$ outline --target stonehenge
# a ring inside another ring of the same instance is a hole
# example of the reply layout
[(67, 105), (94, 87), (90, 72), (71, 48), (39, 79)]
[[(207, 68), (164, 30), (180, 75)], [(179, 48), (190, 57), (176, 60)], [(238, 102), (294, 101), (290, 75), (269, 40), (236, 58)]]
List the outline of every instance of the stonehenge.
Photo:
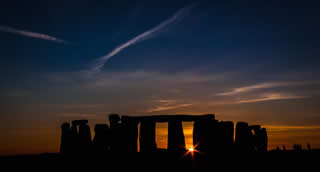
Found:
[(236, 152), (266, 152), (268, 143), (267, 131), (259, 125), (249, 125), (245, 122), (237, 122), (235, 130), (233, 121), (219, 121), (215, 119), (215, 115), (211, 114), (199, 115), (166, 115), (144, 116), (121, 116), (117, 114), (109, 114), (109, 120), (110, 124), (96, 124), (94, 129), (95, 135), (91, 142), (91, 135), (90, 128), (88, 124), (88, 120), (76, 120), (72, 121), (72, 125), (64, 122), (61, 126), (61, 139), (60, 152), (65, 154), (76, 153), (104, 153), (108, 152), (125, 153), (134, 153), (138, 151), (148, 153), (157, 152), (156, 137), (156, 123), (161, 122), (168, 122), (168, 152), (177, 153), (187, 152), (186, 148), (185, 137), (183, 131), (182, 122), (193, 122), (193, 144), (195, 149), (201, 152), (213, 153)]

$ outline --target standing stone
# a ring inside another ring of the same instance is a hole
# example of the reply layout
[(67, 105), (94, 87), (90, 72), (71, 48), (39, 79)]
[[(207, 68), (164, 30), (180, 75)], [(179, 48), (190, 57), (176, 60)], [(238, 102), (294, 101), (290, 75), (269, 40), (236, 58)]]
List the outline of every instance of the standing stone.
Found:
[(124, 145), (123, 140), (123, 136), (121, 120), (120, 116), (117, 114), (111, 114), (109, 115), (110, 129), (110, 150), (113, 152), (122, 152), (123, 150)]
[(147, 120), (142, 120), (140, 126), (140, 152), (153, 152), (156, 150), (155, 133), (155, 122), (152, 120), (151, 120), (145, 119)]
[(124, 149), (128, 154), (128, 152), (133, 153), (137, 152), (138, 131), (138, 121), (135, 119), (127, 116), (123, 116), (121, 119), (122, 123), (123, 133), (124, 141), (123, 139), (125, 146), (124, 144)]
[(250, 151), (251, 145), (250, 147), (251, 141), (250, 143), (251, 137), (251, 133), (248, 126), (248, 123), (244, 122), (238, 122), (236, 126), (236, 133), (235, 144), (237, 151), (242, 152), (246, 152)]
[(268, 140), (266, 128), (261, 128), (260, 133), (259, 131), (259, 136), (260, 144), (261, 142), (260, 149), (258, 149), (262, 152), (267, 152), (268, 144)]
[(234, 144), (234, 126), (233, 122), (229, 121), (224, 121), (220, 122), (218, 126), (219, 126), (218, 133), (218, 138), (217, 142), (218, 142), (217, 148), (218, 148), (217, 150), (221, 152), (230, 152), (233, 150)]
[(120, 124), (121, 120), (119, 115), (117, 114), (110, 114), (109, 116), (110, 128), (115, 127), (116, 127)]
[[(72, 120), (71, 134), (73, 145), (72, 151), (75, 153), (89, 153), (89, 152), (91, 148), (91, 134), (89, 126), (87, 125), (88, 121), (89, 120), (74, 120), (73, 122)], [(80, 129), (78, 130), (77, 131), (77, 126)]]
[(71, 146), (70, 150), (72, 153), (76, 153), (79, 149), (78, 136), (77, 126), (74, 124), (73, 123), (70, 129), (70, 138)]
[(109, 125), (103, 124), (96, 124), (95, 127), (95, 136), (93, 142), (93, 148), (96, 154), (97, 153), (104, 153), (108, 151), (109, 151), (110, 147), (110, 130), (108, 126)]
[(80, 148), (80, 152), (86, 153), (90, 152), (91, 148), (91, 134), (90, 127), (86, 124), (81, 124), (79, 127), (79, 133), (78, 133)]
[(182, 122), (177, 120), (169, 120), (168, 123), (168, 151), (171, 152), (182, 152), (186, 150), (185, 145), (185, 139), (183, 131)]
[(250, 141), (252, 144), (252, 151), (259, 152), (266, 152), (267, 150), (267, 136), (266, 129), (261, 127), (260, 125), (252, 125), (254, 126), (250, 126), (250, 130), (252, 130), (252, 135)]
[(61, 136), (60, 153), (69, 153), (70, 151), (71, 145), (72, 147), (71, 143), (71, 139), (70, 134), (71, 134), (70, 125), (69, 123), (63, 123), (61, 126), (61, 132), (62, 130)]
[(218, 125), (217, 121), (213, 118), (202, 118), (204, 119), (196, 120), (194, 123), (194, 129), (193, 136), (194, 140), (193, 140), (195, 148), (201, 152), (214, 152), (217, 148), (217, 141), (218, 135), (217, 137), (218, 131), (217, 132), (218, 127), (217, 125)]
[(199, 131), (201, 130), (200, 127), (200, 123), (198, 120), (194, 122), (193, 131), (193, 143), (194, 147), (198, 150), (200, 149), (201, 132)]

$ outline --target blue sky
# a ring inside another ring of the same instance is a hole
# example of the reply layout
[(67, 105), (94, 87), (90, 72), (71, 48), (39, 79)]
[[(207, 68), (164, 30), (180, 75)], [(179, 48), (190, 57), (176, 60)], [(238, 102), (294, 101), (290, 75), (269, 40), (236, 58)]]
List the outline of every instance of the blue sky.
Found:
[[(320, 122), (319, 107), (319, 68), (320, 40), (319, 3), (315, 1), (233, 1), (187, 1), (179, 0), (173, 1), (113, 0), (101, 2), (87, 0), (23, 1), (3, 1), (0, 8), (0, 52), (1, 60), (0, 75), (2, 79), (0, 89), (1, 117), (1, 126), (6, 129), (30, 129), (32, 124), (51, 126), (48, 130), (58, 130), (60, 122), (77, 118), (86, 118), (99, 122), (105, 122), (108, 113), (114, 112), (122, 114), (164, 114), (187, 113), (194, 114), (215, 113), (218, 119), (237, 121), (241, 120), (269, 125), (318, 126)], [(7, 138), (12, 137), (10, 133), (0, 137)], [(315, 142), (320, 145), (320, 137)]]

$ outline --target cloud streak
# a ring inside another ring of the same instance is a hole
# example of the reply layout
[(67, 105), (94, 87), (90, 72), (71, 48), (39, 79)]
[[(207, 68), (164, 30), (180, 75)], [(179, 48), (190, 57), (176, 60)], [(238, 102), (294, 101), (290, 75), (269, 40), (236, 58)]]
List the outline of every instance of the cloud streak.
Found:
[(306, 98), (306, 96), (289, 95), (285, 95), (278, 93), (269, 93), (271, 94), (266, 94), (260, 98), (248, 99), (244, 100), (240, 100), (236, 102), (235, 103), (235, 104), (250, 103), (261, 102), (265, 101), (278, 100), (295, 99), (299, 99)]
[(90, 70), (90, 72), (96, 73), (94, 72), (100, 72), (106, 62), (111, 58), (116, 55), (123, 50), (128, 47), (142, 41), (149, 39), (159, 32), (166, 28), (167, 26), (175, 22), (179, 19), (180, 19), (188, 13), (194, 6), (195, 5), (190, 5), (183, 8), (178, 11), (172, 16), (166, 20), (157, 25), (151, 29), (144, 32), (135, 37), (120, 45), (104, 56), (97, 59), (97, 61)]
[(167, 106), (169, 105), (160, 106), (150, 109), (147, 111), (148, 113), (162, 111), (173, 109), (185, 107), (192, 106), (192, 104), (178, 104), (176, 105), (171, 105)]
[(153, 100), (153, 102), (159, 103), (162, 105), (157, 105), (157, 106), (146, 111), (148, 113), (162, 111), (173, 109), (175, 109), (185, 107), (192, 106), (192, 104), (188, 103), (178, 103), (177, 100), (169, 99), (160, 99), (158, 100)]
[(11, 27), (5, 26), (1, 26), (0, 24), (0, 31), (10, 33), (24, 36), (39, 39), (51, 41), (62, 44), (68, 44), (68, 42), (62, 39), (61, 39), (55, 37), (40, 33), (32, 32), (24, 30), (19, 30)]
[(217, 95), (221, 96), (225, 96), (236, 95), (242, 93), (253, 91), (259, 89), (263, 89), (279, 87), (290, 86), (298, 85), (300, 83), (290, 82), (272, 82), (268, 83), (264, 83), (253, 85), (242, 87), (236, 88), (229, 92), (218, 93)]

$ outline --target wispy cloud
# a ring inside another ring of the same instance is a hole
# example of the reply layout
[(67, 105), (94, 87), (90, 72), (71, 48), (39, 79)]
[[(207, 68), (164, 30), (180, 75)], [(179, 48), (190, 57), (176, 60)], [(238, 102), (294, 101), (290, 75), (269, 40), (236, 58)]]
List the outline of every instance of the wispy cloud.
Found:
[(292, 82), (271, 82), (269, 83), (262, 83), (254, 85), (247, 86), (243, 87), (236, 88), (229, 92), (218, 93), (217, 95), (221, 96), (225, 96), (234, 95), (247, 92), (253, 91), (259, 89), (273, 88), (277, 87), (292, 86), (301, 84), (302, 83)]
[(157, 33), (161, 31), (169, 25), (175, 22), (185, 16), (194, 6), (195, 5), (190, 5), (183, 8), (178, 11), (172, 16), (166, 20), (157, 25), (151, 29), (146, 31), (139, 35), (135, 37), (120, 45), (104, 56), (99, 58), (93, 66), (93, 67), (88, 71), (93, 73), (101, 71), (101, 70), (106, 62), (111, 58), (126, 48), (139, 42), (149, 39), (155, 35)]
[(289, 95), (286, 95), (278, 93), (268, 93), (270, 94), (265, 94), (259, 98), (248, 99), (242, 100), (238, 100), (240, 101), (235, 102), (235, 104), (248, 103), (261, 102), (266, 101), (277, 100), (294, 99), (299, 99), (306, 98), (306, 96)]
[(193, 104), (178, 104), (176, 105), (161, 105), (154, 108), (150, 109), (147, 111), (148, 113), (162, 111), (173, 109), (185, 107), (191, 106)]
[(55, 37), (40, 33), (32, 32), (24, 30), (21, 30), (6, 26), (1, 26), (0, 24), (0, 31), (5, 32), (11, 33), (24, 36), (29, 37), (40, 39), (51, 41), (58, 43), (64, 44), (68, 44), (68, 42), (62, 39), (57, 38)]
[[(160, 83), (157, 85), (164, 85), (169, 84), (173, 86), (168, 90), (172, 93), (178, 93), (183, 91), (177, 87), (177, 85), (198, 84), (217, 81), (229, 75), (224, 73), (220, 74), (199, 74), (192, 71), (188, 72), (181, 72), (173, 74), (169, 73), (154, 72), (142, 71), (136, 71), (132, 72), (102, 72), (89, 78), (91, 82), (86, 82), (89, 80), (84, 80), (84, 84), (88, 87), (102, 87), (119, 85), (124, 86), (123, 82), (127, 82), (131, 85), (143, 85), (141, 83), (152, 84), (153, 86), (154, 82)], [(53, 81), (69, 83), (69, 81), (76, 80), (77, 78), (85, 76), (85, 72), (80, 74), (76, 73), (74, 74), (64, 74), (54, 75), (49, 78)]]
[(156, 102), (170, 104), (170, 103), (174, 103), (177, 101), (175, 100), (168, 100), (162, 99), (160, 100), (153, 100)]

